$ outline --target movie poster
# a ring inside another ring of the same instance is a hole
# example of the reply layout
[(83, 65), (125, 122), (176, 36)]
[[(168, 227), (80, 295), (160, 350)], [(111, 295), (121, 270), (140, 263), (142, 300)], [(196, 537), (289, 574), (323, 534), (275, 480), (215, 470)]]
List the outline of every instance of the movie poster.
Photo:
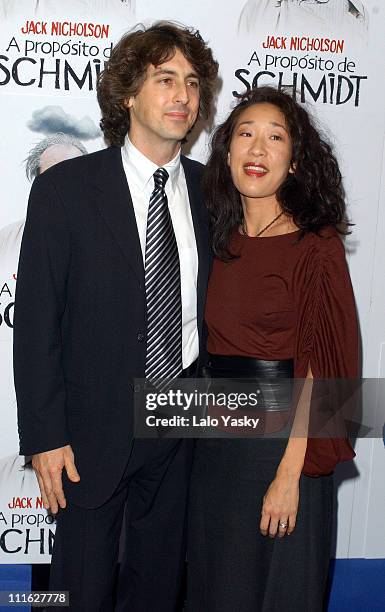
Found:
[[(100, 116), (95, 93), (96, 80), (116, 40), (137, 22), (148, 24), (160, 19), (168, 19), (194, 26), (210, 44), (220, 64), (220, 79), (214, 121), (200, 123), (188, 139), (184, 152), (201, 161), (207, 159), (209, 137), (214, 123), (220, 122), (243, 92), (257, 85), (270, 84), (292, 93), (313, 115), (317, 124), (333, 144), (342, 168), (353, 232), (346, 240), (349, 262), (359, 312), (363, 346), (364, 376), (376, 376), (377, 372), (370, 366), (369, 352), (378, 352), (377, 344), (369, 341), (369, 327), (374, 325), (385, 342), (384, 319), (371, 320), (372, 295), (377, 281), (372, 274), (377, 246), (385, 241), (385, 235), (379, 235), (377, 228), (380, 206), (385, 204), (381, 190), (384, 122), (384, 4), (374, 0), (225, 0), (181, 2), (146, 0), (0, 0), (0, 104), (2, 120), (1, 169), (2, 198), (0, 209), (0, 405), (1, 414), (0, 445), (0, 563), (49, 563), (55, 531), (54, 519), (43, 509), (36, 480), (27, 458), (19, 457), (15, 398), (12, 369), (12, 324), (18, 258), (30, 185), (36, 176), (63, 159), (84, 155), (105, 146), (99, 127)], [(365, 533), (350, 526), (359, 523), (369, 492), (365, 483), (377, 481), (383, 455), (364, 446), (355, 463), (355, 472), (341, 483), (336, 556), (363, 556)], [(385, 537), (384, 522), (377, 517), (379, 527)], [(367, 461), (367, 455), (380, 457), (373, 462)]]
[(54, 518), (44, 510), (35, 476), (28, 458), (18, 456), (18, 437), (12, 365), (12, 335), (13, 311), (18, 259), (30, 186), (36, 176), (60, 161), (92, 152), (105, 146), (99, 127), (99, 112), (95, 94), (96, 79), (109, 56), (114, 42), (135, 23), (135, 0), (68, 0), (62, 3), (57, 0), (24, 1), (0, 0), (0, 102), (3, 119), (1, 147), (2, 151), (2, 203), (0, 209), (0, 361), (1, 365), (0, 502), (0, 563), (22, 563), (49, 562), (52, 549), (55, 527)]

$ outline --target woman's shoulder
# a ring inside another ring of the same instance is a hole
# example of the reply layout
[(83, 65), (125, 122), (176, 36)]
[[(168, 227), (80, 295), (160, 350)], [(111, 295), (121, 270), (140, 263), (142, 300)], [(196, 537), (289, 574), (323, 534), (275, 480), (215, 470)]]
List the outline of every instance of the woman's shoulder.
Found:
[(304, 238), (304, 242), (313, 253), (317, 253), (322, 258), (332, 258), (335, 256), (340, 256), (346, 254), (342, 240), (342, 236), (334, 226), (327, 226), (316, 233), (310, 232), (305, 234)]
[(347, 264), (344, 245), (342, 239), (343, 235), (340, 234), (335, 227), (325, 227), (317, 233), (310, 232), (306, 233), (300, 242), (302, 244), (298, 253), (296, 268), (296, 278), (303, 282), (308, 283), (312, 279), (318, 279), (317, 283), (328, 278), (331, 281), (340, 277), (347, 270)]

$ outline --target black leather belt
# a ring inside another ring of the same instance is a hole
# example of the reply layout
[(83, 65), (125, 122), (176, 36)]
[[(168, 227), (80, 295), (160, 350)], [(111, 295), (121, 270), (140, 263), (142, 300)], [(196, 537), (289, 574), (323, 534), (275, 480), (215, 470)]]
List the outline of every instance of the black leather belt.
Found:
[(252, 376), (252, 377), (271, 378), (281, 377), (286, 378), (293, 378), (294, 372), (294, 366), (293, 359), (279, 360), (265, 360), (244, 356), (234, 356), (209, 354), (208, 368), (212, 377), (217, 378), (224, 378), (235, 375), (242, 378)]
[(241, 356), (214, 355), (210, 354), (207, 366), (205, 370), (207, 377), (212, 379), (209, 390), (226, 393), (257, 392), (259, 399), (258, 408), (269, 411), (275, 411), (290, 410), (292, 401), (294, 366), (293, 359), (279, 360), (265, 360)]

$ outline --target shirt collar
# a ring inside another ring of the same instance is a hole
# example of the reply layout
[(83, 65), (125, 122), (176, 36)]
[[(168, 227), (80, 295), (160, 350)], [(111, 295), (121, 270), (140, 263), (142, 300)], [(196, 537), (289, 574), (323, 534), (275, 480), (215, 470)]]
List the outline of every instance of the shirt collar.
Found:
[[(123, 160), (129, 169), (136, 186), (139, 190), (144, 191), (151, 181), (151, 187), (153, 187), (153, 175), (159, 166), (158, 166), (137, 149), (130, 140), (127, 135), (122, 148), (122, 154)], [(180, 173), (180, 158), (181, 154), (180, 149), (175, 157), (162, 167), (166, 169), (169, 175), (168, 181), (171, 185), (172, 190), (174, 193)]]

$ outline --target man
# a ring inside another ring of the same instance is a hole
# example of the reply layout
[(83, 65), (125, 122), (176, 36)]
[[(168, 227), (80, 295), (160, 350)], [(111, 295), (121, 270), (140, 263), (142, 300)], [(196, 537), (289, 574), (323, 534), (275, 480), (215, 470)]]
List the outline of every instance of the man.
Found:
[(202, 337), (203, 308), (209, 268), (209, 245), (207, 221), (200, 188), (202, 165), (180, 156), (180, 145), (199, 116), (209, 113), (218, 66), (198, 33), (163, 21), (146, 30), (142, 28), (123, 37), (115, 48), (98, 84), (98, 98), (102, 113), (101, 127), (112, 148), (57, 165), (35, 180), (31, 193), (19, 265), (14, 324), (15, 381), (18, 401), (21, 453), (32, 455), (45, 506), (59, 512), (51, 575), (51, 588), (70, 590), (71, 610), (108, 612), (113, 609), (113, 589), (123, 508), (126, 501), (126, 555), (121, 565), (116, 611), (176, 611), (183, 562), (186, 495), (191, 461), (191, 444), (181, 440), (133, 440), (134, 378), (184, 376), (194, 372)]
[(294, 34), (310, 34), (329, 35), (333, 34), (349, 35), (364, 39), (366, 35), (367, 21), (367, 13), (361, 0), (249, 0), (244, 6), (239, 19), (239, 30), (243, 33), (254, 33), (262, 24), (264, 28), (273, 28), (278, 31)]

